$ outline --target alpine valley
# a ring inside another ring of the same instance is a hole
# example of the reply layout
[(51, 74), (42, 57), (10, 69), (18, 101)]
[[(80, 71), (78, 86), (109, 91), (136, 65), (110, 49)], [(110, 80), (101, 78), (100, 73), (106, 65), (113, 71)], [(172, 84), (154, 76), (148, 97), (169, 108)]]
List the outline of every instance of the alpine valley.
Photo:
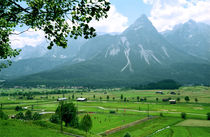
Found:
[(98, 36), (92, 39), (88, 40), (81, 39), (77, 40), (70, 40), (69, 47), (66, 49), (62, 49), (55, 47), (51, 50), (47, 51), (45, 46), (38, 46), (33, 48), (29, 46), (22, 49), (21, 55), (14, 60), (12, 66), (0, 72), (0, 79), (5, 81), (3, 86), (30, 86), (45, 85), (49, 87), (74, 86), (108, 87), (131, 87), (137, 85), (169, 79), (175, 80), (181, 84), (201, 84), (210, 85), (210, 26), (202, 23), (198, 23), (192, 20), (180, 25), (175, 26), (173, 30), (159, 33), (145, 15), (143, 15), (132, 24), (132, 25), (119, 35), (111, 35), (107, 34)]

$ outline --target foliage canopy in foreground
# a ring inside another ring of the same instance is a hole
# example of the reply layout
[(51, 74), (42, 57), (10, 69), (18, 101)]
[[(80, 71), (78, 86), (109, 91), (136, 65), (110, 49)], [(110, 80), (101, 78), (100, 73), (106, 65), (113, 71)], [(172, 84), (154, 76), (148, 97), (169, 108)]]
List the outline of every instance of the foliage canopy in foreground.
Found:
[[(69, 36), (76, 39), (79, 36), (83, 36), (87, 39), (96, 36), (95, 29), (89, 26), (90, 21), (94, 20), (98, 20), (103, 17), (107, 17), (107, 13), (110, 8), (110, 3), (105, 0), (0, 0), (0, 59), (6, 59), (14, 57), (18, 55), (20, 51), (15, 49), (12, 49), (9, 37), (11, 35), (20, 35), (13, 32), (16, 27), (21, 27), (26, 26), (28, 27), (27, 31), (30, 28), (37, 30), (41, 30), (45, 32), (45, 37), (49, 40), (49, 44), (48, 48), (51, 49), (55, 45), (60, 46), (64, 48), (67, 47), (67, 41), (66, 37)], [(9, 60), (8, 64), (1, 64), (0, 68), (6, 67), (12, 63)]]

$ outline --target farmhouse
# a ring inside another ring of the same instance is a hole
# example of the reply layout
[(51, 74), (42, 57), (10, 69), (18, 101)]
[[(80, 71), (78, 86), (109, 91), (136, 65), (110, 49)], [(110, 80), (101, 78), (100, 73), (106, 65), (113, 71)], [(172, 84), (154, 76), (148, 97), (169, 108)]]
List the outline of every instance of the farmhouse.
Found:
[(156, 94), (163, 94), (163, 92), (161, 91), (156, 91)]
[(176, 100), (169, 100), (170, 104), (176, 104)]
[(67, 98), (58, 98), (57, 101), (62, 101), (67, 100)]
[(77, 101), (87, 101), (87, 98), (77, 98)]

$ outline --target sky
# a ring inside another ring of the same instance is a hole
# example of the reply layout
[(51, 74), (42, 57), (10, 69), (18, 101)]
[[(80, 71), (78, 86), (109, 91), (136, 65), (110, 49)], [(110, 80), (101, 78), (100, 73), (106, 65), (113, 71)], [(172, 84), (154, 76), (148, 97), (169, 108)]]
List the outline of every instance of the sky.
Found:
[[(121, 33), (138, 18), (143, 14), (145, 14), (156, 28), (160, 32), (168, 30), (172, 30), (174, 26), (178, 24), (187, 22), (188, 20), (192, 19), (197, 22), (202, 22), (210, 25), (210, 0), (109, 0), (111, 4), (111, 8), (108, 14), (108, 19), (103, 19), (98, 22), (93, 20), (90, 25), (96, 28), (97, 32), (104, 33)], [(13, 35), (10, 37), (12, 48), (21, 48), (27, 45), (32, 46), (37, 46), (45, 42), (44, 33), (41, 31), (34, 31), (29, 28), (29, 31), (24, 33), (20, 35)], [(18, 33), (22, 30), (16, 30), (16, 33)]]

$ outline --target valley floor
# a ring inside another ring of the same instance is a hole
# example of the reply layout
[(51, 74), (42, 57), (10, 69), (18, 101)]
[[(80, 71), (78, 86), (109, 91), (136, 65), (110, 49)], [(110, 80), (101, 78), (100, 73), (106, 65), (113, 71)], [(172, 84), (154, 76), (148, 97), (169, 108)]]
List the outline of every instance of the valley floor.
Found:
[[(27, 122), (15, 120), (0, 121), (0, 133), (1, 137), (31, 137), (39, 135), (39, 137), (64, 136), (78, 135), (81, 136), (100, 136), (109, 131), (123, 126), (133, 122), (147, 118), (148, 116), (153, 119), (147, 120), (112, 133), (107, 135), (111, 137), (123, 137), (127, 132), (133, 137), (154, 137), (189, 137), (205, 137), (210, 136), (210, 123), (206, 120), (207, 116), (206, 114), (210, 111), (210, 87), (183, 87), (178, 90), (172, 90), (177, 94), (175, 95), (170, 94), (171, 90), (162, 90), (163, 94), (158, 94), (155, 92), (160, 90), (140, 90), (102, 89), (93, 90), (89, 91), (76, 89), (59, 89), (64, 92), (54, 94), (50, 93), (56, 90), (54, 89), (0, 89), (1, 96), (0, 97), (0, 104), (2, 104), (2, 110), (10, 116), (14, 115), (18, 113), (15, 109), (16, 106), (20, 106), (27, 109), (32, 110), (32, 112), (46, 112), (46, 114), (42, 115), (42, 120), (39, 122)], [(59, 104), (56, 99), (60, 97), (66, 97), (68, 102), (73, 102), (78, 107), (79, 113), (79, 119), (81, 119), (85, 113), (89, 113), (93, 122), (93, 126), (88, 133), (68, 127), (63, 130), (69, 135), (62, 134), (59, 132), (60, 128), (59, 125), (53, 124), (49, 122), (49, 119), (56, 109)], [(33, 100), (28, 100), (22, 95), (14, 95), (15, 92), (29, 93), (33, 94)], [(175, 99), (180, 98), (175, 105), (161, 100), (167, 98)], [(88, 102), (77, 102), (74, 100), (78, 97), (83, 97), (88, 98)], [(185, 111), (187, 118), (186, 120), (182, 119), (180, 113)], [(190, 101), (186, 102), (184, 98), (189, 95)], [(10, 97), (1, 93), (10, 93)], [(36, 95), (39, 93), (37, 92), (44, 93), (43, 95)], [(140, 103), (139, 99), (146, 99)], [(196, 97), (198, 101), (194, 102)], [(21, 112), (25, 113), (26, 109)]]

